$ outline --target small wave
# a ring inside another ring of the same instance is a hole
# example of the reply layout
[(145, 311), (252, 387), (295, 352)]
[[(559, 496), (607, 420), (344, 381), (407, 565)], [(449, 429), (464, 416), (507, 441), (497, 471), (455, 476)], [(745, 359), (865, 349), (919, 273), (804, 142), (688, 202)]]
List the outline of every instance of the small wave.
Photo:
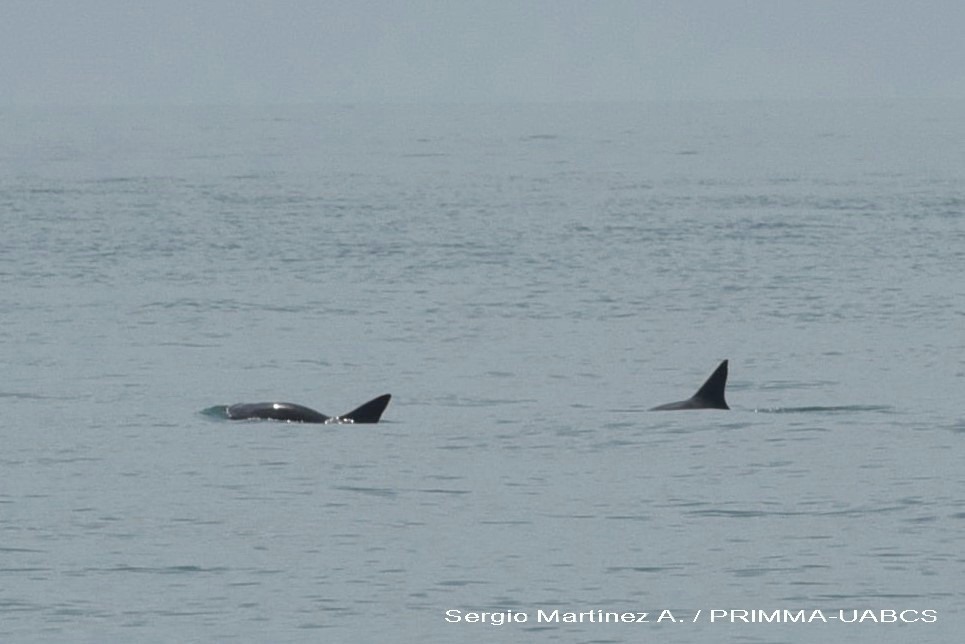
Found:
[(745, 519), (775, 517), (825, 517), (858, 516), (899, 511), (905, 509), (906, 505), (889, 505), (876, 507), (855, 507), (835, 509), (802, 510), (768, 509), (736, 509), (708, 508), (689, 511), (684, 513), (691, 516), (702, 517), (712, 517)]
[(659, 565), (651, 566), (620, 566), (610, 567), (606, 569), (607, 573), (631, 572), (642, 573), (660, 573), (676, 571), (683, 569), (683, 565), (667, 565), (663, 566)]
[(891, 412), (893, 408), (889, 406), (873, 405), (847, 405), (843, 406), (814, 406), (792, 407), (762, 408), (753, 409), (755, 413), (841, 413), (864, 412)]
[(26, 392), (0, 392), (0, 398), (6, 398), (30, 400), (43, 400), (49, 397), (44, 395)]
[(365, 487), (359, 486), (333, 486), (333, 489), (342, 491), (353, 492), (380, 497), (385, 497), (389, 498), (394, 497), (398, 494), (395, 490), (388, 488)]
[(119, 565), (111, 568), (88, 568), (87, 572), (132, 573), (163, 574), (190, 574), (194, 573), (213, 574), (220, 574), (228, 571), (230, 569), (223, 567), (215, 567), (207, 568), (195, 565), (185, 565), (163, 566), (158, 567), (146, 566)]

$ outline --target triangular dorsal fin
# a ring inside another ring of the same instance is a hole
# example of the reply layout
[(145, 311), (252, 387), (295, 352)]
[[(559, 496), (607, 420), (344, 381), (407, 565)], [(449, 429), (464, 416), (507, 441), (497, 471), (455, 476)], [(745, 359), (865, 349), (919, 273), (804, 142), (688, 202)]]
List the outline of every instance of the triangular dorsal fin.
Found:
[(725, 399), (725, 390), (728, 373), (728, 360), (724, 359), (720, 364), (699, 389), (693, 397), (715, 408), (724, 409), (729, 409)]
[(391, 394), (384, 394), (339, 417), (340, 419), (350, 421), (354, 423), (378, 423), (391, 398)]

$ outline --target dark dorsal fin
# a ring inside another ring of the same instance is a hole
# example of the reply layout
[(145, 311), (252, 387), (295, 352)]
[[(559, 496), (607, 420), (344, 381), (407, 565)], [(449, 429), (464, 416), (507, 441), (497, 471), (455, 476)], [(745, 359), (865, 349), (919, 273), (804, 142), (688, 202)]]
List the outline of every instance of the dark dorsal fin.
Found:
[(724, 359), (720, 364), (704, 383), (692, 398), (703, 402), (705, 407), (721, 409), (729, 409), (725, 399), (725, 390), (728, 373), (728, 360)]
[(384, 394), (339, 417), (341, 420), (349, 420), (355, 423), (378, 423), (391, 398), (391, 394)]
[(653, 411), (670, 410), (715, 409), (729, 410), (724, 394), (728, 372), (728, 361), (724, 360), (691, 398), (681, 401), (665, 404), (652, 408)]

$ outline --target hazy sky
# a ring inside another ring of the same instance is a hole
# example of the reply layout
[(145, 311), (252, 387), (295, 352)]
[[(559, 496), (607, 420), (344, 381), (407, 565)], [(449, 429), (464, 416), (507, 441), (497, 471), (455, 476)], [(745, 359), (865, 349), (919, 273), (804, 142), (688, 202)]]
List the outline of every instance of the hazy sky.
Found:
[(636, 100), (891, 97), (965, 97), (965, 2), (961, 0), (680, 0), (676, 1), (466, 0), (411, 1), (323, 0), (0, 0), (0, 104), (267, 103), (271, 102)]

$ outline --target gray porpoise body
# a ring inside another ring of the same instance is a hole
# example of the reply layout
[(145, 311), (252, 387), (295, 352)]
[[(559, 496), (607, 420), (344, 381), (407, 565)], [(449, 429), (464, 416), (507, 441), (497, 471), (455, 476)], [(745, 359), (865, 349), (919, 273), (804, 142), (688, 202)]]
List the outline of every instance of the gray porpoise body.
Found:
[(308, 407), (294, 403), (277, 402), (241, 403), (228, 406), (226, 410), (227, 417), (232, 420), (262, 419), (289, 422), (316, 423), (352, 423), (371, 424), (379, 421), (391, 398), (389, 393), (376, 398), (341, 416), (328, 416)]

